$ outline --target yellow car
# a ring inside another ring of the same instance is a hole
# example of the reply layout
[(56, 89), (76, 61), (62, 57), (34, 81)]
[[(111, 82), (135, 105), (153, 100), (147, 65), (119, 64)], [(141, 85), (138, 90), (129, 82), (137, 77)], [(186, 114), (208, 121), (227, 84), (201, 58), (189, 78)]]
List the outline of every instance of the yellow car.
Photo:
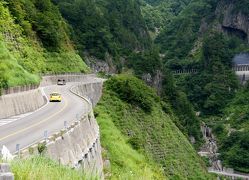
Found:
[(55, 102), (53, 101), (61, 102), (62, 98), (61, 99), (61, 94), (57, 93), (58, 92), (54, 92), (50, 94), (50, 102)]

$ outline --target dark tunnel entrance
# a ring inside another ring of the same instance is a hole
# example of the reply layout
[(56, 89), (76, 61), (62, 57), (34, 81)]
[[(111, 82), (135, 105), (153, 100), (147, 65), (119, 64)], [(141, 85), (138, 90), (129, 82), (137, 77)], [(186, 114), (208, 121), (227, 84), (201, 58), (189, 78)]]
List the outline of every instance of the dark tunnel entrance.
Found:
[(248, 35), (242, 30), (230, 27), (224, 26), (222, 26), (223, 31), (227, 33), (229, 35), (234, 35), (241, 39), (245, 41), (247, 41)]

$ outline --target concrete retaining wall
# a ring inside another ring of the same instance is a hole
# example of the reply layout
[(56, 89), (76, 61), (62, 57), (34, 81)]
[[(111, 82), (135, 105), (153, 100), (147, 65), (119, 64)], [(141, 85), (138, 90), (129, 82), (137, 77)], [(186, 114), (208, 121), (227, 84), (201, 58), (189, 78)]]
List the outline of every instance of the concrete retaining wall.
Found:
[(87, 97), (90, 102), (92, 103), (93, 107), (96, 106), (96, 105), (100, 99), (102, 94), (103, 81), (102, 79), (94, 78), (95, 80), (95, 82), (90, 84), (80, 84), (72, 88), (73, 91), (77, 94), (81, 96)]
[(43, 153), (49, 157), (59, 162), (64, 165), (68, 165), (73, 168), (79, 169), (83, 169), (87, 176), (93, 177), (104, 178), (103, 171), (103, 163), (102, 159), (99, 132), (99, 127), (93, 113), (92, 105), (89, 100), (90, 98), (95, 105), (102, 94), (102, 87), (103, 81), (96, 78), (94, 83), (83, 84), (79, 84), (71, 88), (71, 91), (79, 96), (84, 100), (88, 102), (89, 106), (89, 111), (81, 117), (79, 121), (74, 122), (71, 126), (56, 133), (50, 137), (46, 140), (40, 142), (32, 146), (27, 149), (22, 150), (20, 154), (24, 158), (32, 155), (42, 153), (38, 151), (38, 146), (41, 146), (42, 143), (47, 148)]
[(37, 84), (28, 84), (30, 85), (18, 86), (14, 87), (10, 87), (6, 89), (0, 89), (1, 93), (1, 95), (5, 95), (10, 94), (23, 92), (35, 89), (36, 89), (40, 86)]
[(14, 180), (14, 176), (12, 172), (11, 174), (10, 166), (9, 165), (5, 163), (1, 163), (0, 166), (0, 180)]
[(0, 119), (1, 119), (26, 113), (34, 111), (41, 107), (41, 106), (45, 104), (46, 101), (42, 94), (40, 89), (36, 89), (25, 92), (23, 92), (11, 94), (0, 96)]
[(80, 168), (84, 170), (88, 175), (93, 176), (102, 177), (103, 163), (102, 164), (101, 147), (99, 137), (99, 131), (97, 123), (92, 114), (88, 114), (90, 115), (83, 117), (81, 121), (77, 122), (78, 123), (64, 134), (56, 138), (55, 140), (51, 141), (46, 145), (47, 149), (46, 154), (51, 158), (58, 161), (64, 165), (68, 165), (74, 168), (80, 169)]

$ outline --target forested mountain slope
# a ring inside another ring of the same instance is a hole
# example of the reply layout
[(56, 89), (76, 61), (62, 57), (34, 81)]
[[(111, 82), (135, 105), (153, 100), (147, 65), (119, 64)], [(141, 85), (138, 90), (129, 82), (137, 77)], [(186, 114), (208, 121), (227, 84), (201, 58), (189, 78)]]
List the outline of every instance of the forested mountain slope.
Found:
[(88, 69), (81, 57), (77, 54), (69, 37), (69, 29), (55, 6), (50, 1), (46, 2), (38, 1), (7, 1), (9, 2), (1, 1), (0, 4), (0, 46), (1, 50), (0, 69), (1, 74), (0, 79), (0, 85), (6, 87), (34, 83), (39, 83), (39, 78), (38, 73), (53, 72), (87, 72)]
[(87, 57), (88, 63), (95, 71), (102, 71), (110, 73), (115, 73), (123, 71), (129, 68), (133, 68), (136, 74), (141, 76), (146, 73), (151, 73), (154, 77), (156, 70), (160, 69), (160, 62), (157, 49), (153, 45), (153, 43), (149, 35), (147, 26), (141, 13), (139, 1), (133, 0), (129, 0), (125, 1), (121, 0), (104, 0), (100, 1), (82, 0), (73, 1), (65, 0), (56, 0), (55, 2), (58, 6), (62, 15), (66, 20), (72, 29), (72, 37), (81, 56)]
[(220, 158), (224, 161), (225, 166), (234, 168), (240, 171), (248, 172), (249, 167), (247, 162), (249, 162), (248, 155), (245, 149), (248, 147), (248, 141), (244, 139), (248, 138), (248, 119), (247, 115), (249, 110), (246, 104), (247, 87), (241, 87), (232, 69), (233, 64), (232, 60), (235, 55), (244, 52), (248, 52), (249, 47), (248, 45), (249, 25), (248, 20), (249, 14), (248, 1), (220, 0), (222, 1), (212, 0), (205, 1), (201, 0), (193, 0), (177, 15), (171, 19), (170, 23), (165, 24), (155, 40), (160, 47), (160, 51), (164, 56), (162, 63), (168, 68), (172, 70), (183, 69), (198, 69), (198, 73), (193, 75), (178, 76), (176, 79), (176, 88), (182, 90), (186, 93), (188, 98), (194, 106), (195, 110), (201, 112), (201, 118), (209, 125), (214, 128), (221, 152)]
[(160, 30), (164, 29), (166, 25), (170, 23), (185, 7), (189, 4), (190, 0), (145, 0), (141, 1), (141, 6), (143, 14), (144, 17), (147, 25), (150, 31), (158, 33), (160, 32)]
[[(35, 0), (21, 1), (22, 0), (12, 1), (2, 0), (1, 4), (3, 11), (1, 11), (2, 15), (1, 31), (4, 42), (11, 41), (5, 46), (11, 53), (15, 51), (19, 57), (15, 57), (17, 62), (25, 72), (20, 74), (28, 73), (35, 74), (43, 72), (86, 72), (87, 70), (82, 59), (85, 59), (92, 68), (97, 71), (102, 71), (115, 73), (120, 72), (127, 67), (135, 69), (136, 73), (140, 75), (149, 72), (155, 74), (156, 70), (160, 68), (160, 62), (157, 49), (155, 48), (147, 30), (147, 26), (141, 14), (140, 5), (137, 1), (132, 0), (126, 1), (119, 1), (107, 0), (101, 1), (79, 0), (75, 1), (59, 0), (52, 1), (48, 0), (39, 1)], [(13, 44), (19, 43), (18, 47), (24, 48), (25, 44), (20, 44), (20, 38), (24, 40), (30, 47), (28, 52), (22, 54), (19, 48), (16, 52)], [(38, 79), (30, 81), (25, 78), (25, 75), (20, 75), (24, 78), (18, 82), (8, 82), (4, 84), (9, 86), (18, 85), (38, 81)], [(4, 79), (12, 78), (12, 74)], [(34, 56), (29, 54), (35, 52)], [(9, 17), (7, 23), (6, 16)], [(13, 26), (16, 27), (14, 32)], [(143, 63), (145, 61), (150, 63)]]
[(151, 42), (147, 32), (147, 28), (141, 15), (139, 4), (135, 1), (131, 0), (124, 1), (120, 0), (115, 1), (111, 0), (100, 1), (82, 0), (75, 1), (63, 0), (57, 0), (56, 2), (58, 5), (63, 16), (72, 27), (77, 45), (82, 52), (86, 51), (92, 55), (104, 60), (106, 52), (114, 56), (118, 55), (121, 53), (136, 51), (143, 51), (150, 48)]

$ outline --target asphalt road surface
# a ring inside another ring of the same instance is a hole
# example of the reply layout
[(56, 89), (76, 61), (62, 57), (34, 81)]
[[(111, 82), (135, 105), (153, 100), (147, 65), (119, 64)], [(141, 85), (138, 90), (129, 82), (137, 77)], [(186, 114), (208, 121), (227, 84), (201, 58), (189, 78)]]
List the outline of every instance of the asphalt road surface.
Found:
[(209, 171), (210, 173), (214, 173), (220, 175), (227, 176), (233, 178), (240, 178), (245, 180), (249, 180), (249, 175), (245, 175), (241, 174), (231, 173), (220, 171)]
[(86, 101), (77, 96), (70, 92), (70, 88), (75, 83), (67, 83), (67, 85), (63, 86), (54, 85), (42, 88), (49, 99), (49, 93), (58, 92), (62, 94), (62, 102), (49, 102), (44, 106), (38, 110), (32, 113), (28, 113), (27, 115), (10, 118), (7, 120), (2, 120), (2, 125), (0, 119), (0, 147), (6, 146), (12, 154), (16, 152), (16, 145), (19, 143), (20, 149), (24, 148), (41, 140), (44, 139), (46, 130), (48, 136), (53, 134), (59, 131), (64, 128), (65, 120), (67, 125), (71, 125), (75, 121), (83, 114), (88, 110), (89, 106)]

